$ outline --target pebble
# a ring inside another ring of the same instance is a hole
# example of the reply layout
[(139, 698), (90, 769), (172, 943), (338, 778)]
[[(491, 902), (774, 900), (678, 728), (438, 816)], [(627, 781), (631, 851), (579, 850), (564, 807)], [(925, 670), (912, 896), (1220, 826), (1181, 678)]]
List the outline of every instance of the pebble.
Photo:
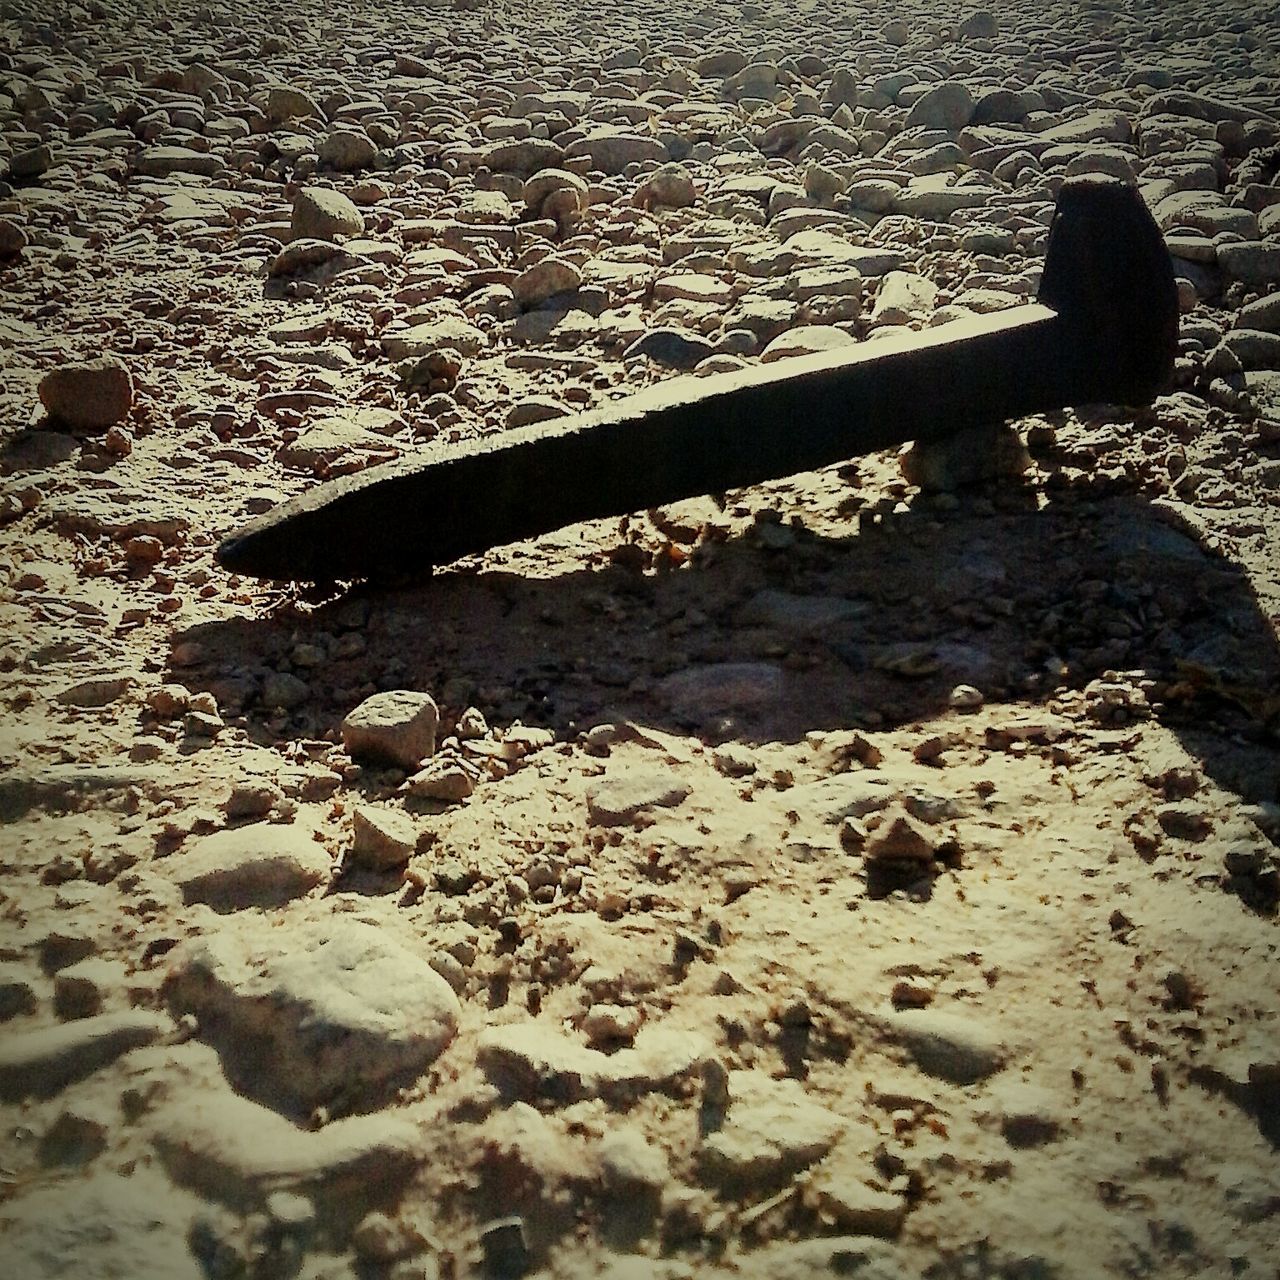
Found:
[(125, 420), (132, 410), (134, 401), (134, 383), (129, 368), (115, 356), (103, 356), (91, 361), (65, 364), (43, 375), (38, 390), (40, 400), (51, 420), (72, 429), (93, 432), (103, 431)]
[(440, 711), (429, 694), (407, 690), (395, 690), (373, 695), (348, 713), (342, 724), (343, 746), (353, 759), (393, 765), (409, 770), (415, 770), (424, 759), (435, 752)]

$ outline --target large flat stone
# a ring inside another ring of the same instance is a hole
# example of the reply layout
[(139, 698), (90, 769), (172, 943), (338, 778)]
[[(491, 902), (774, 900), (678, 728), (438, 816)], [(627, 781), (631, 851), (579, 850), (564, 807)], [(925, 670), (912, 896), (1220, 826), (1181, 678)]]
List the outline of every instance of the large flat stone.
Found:
[(450, 1043), (457, 1029), (460, 1006), (452, 989), (421, 956), (371, 924), (338, 916), (281, 930), (258, 919), (243, 927), (196, 939), (176, 951), (164, 986), (172, 1008), (198, 1016), (202, 1036), (217, 1046), (229, 1078), (242, 1092), (287, 1110), (306, 1112), (324, 1104), (331, 1112), (366, 1111), (383, 1104), (396, 1088), (416, 1080)]
[(221, 911), (280, 906), (314, 888), (328, 877), (330, 866), (329, 856), (310, 830), (297, 827), (257, 823), (204, 836), (189, 849), (172, 855), (173, 876), (188, 903), (201, 902)]
[(254, 1211), (273, 1190), (288, 1190), (323, 1196), (331, 1207), (356, 1217), (398, 1189), (425, 1157), (419, 1132), (410, 1122), (388, 1115), (351, 1117), (331, 1123), (314, 1132), (301, 1129), (274, 1112), (230, 1092), (172, 1104), (156, 1115), (151, 1138), (170, 1176), (180, 1184), (241, 1211)]
[(81, 1019), (66, 1024), (19, 1034), (6, 1034), (0, 1041), (0, 1100), (13, 1102), (28, 1097), (51, 1097), (66, 1086), (84, 1078), (132, 1049), (148, 1044), (172, 1028), (172, 1022), (162, 1015), (143, 1011), (128, 1011)]

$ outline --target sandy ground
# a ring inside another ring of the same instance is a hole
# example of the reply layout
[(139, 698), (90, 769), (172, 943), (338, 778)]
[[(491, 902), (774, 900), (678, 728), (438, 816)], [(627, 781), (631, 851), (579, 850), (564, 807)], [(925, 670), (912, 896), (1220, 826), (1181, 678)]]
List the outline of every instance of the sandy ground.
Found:
[[(1280, 22), (1268, 4), (919, 5), (535, 4), (63, 4), (0, 4), (0, 1255), (11, 1280), (535, 1277), (1035, 1278), (1280, 1276), (1279, 758)], [(1000, 449), (882, 455), (495, 549), (408, 584), (273, 584), (227, 574), (212, 552), (244, 520), (322, 480), (599, 404), (669, 377), (724, 370), (1014, 306), (1034, 297), (1057, 187), (1075, 172), (1136, 182), (1173, 252), (1183, 322), (1173, 388), (1146, 409), (1091, 405), (1017, 423)]]

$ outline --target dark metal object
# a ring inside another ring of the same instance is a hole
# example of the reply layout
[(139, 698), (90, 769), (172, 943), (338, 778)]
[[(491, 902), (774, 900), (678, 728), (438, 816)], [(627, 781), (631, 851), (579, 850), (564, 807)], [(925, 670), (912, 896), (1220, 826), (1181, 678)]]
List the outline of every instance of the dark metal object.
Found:
[(1114, 180), (1083, 179), (1064, 183), (1051, 229), (1038, 303), (863, 344), (848, 352), (804, 357), (722, 375), (673, 379), (597, 411), (445, 449), (406, 465), (393, 464), (325, 483), (250, 522), (221, 544), (217, 559), (231, 571), (273, 579), (346, 579), (417, 573), (466, 555), (594, 518), (613, 516), (814, 469), (907, 441), (945, 438), (964, 428), (1088, 402), (1147, 403), (1167, 385), (1176, 351), (1178, 310), (1172, 267), (1161, 236), (1136, 190)]

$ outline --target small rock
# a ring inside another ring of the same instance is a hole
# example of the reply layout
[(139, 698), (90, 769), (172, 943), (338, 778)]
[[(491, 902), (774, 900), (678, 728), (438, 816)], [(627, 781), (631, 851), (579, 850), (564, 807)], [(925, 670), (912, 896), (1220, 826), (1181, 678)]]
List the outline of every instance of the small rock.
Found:
[(417, 829), (411, 819), (405, 815), (386, 810), (361, 807), (353, 811), (353, 837), (350, 853), (352, 863), (374, 870), (383, 871), (404, 865), (415, 852), (418, 835)]
[(877, 859), (914, 861), (929, 864), (935, 857), (935, 841), (925, 829), (905, 812), (889, 812), (882, 823), (868, 839), (863, 854), (869, 862)]
[(581, 1028), (588, 1040), (596, 1044), (608, 1044), (620, 1041), (632, 1042), (640, 1028), (643, 1020), (639, 1009), (635, 1007), (606, 1004), (597, 1004), (591, 1006), (583, 1018)]
[(975, 1019), (932, 1009), (902, 1011), (885, 1025), (890, 1037), (906, 1047), (918, 1066), (927, 1074), (959, 1084), (972, 1084), (999, 1071), (1007, 1060), (1008, 1052), (995, 1035)]
[(974, 711), (980, 709), (984, 704), (985, 699), (983, 693), (973, 685), (961, 684), (954, 687), (948, 697), (949, 706), (956, 710), (967, 711)]
[(480, 1230), (480, 1241), (488, 1274), (503, 1280), (523, 1276), (530, 1269), (532, 1258), (526, 1239), (523, 1218), (513, 1215), (488, 1222)]
[(734, 1187), (758, 1187), (794, 1173), (826, 1155), (847, 1125), (844, 1118), (810, 1101), (799, 1084), (791, 1079), (774, 1080), (758, 1070), (730, 1072), (728, 1114), (721, 1128), (705, 1136), (698, 1157), (703, 1174), (712, 1181)]
[(696, 186), (690, 173), (683, 165), (672, 163), (662, 166), (643, 180), (637, 188), (634, 199), (637, 205), (650, 208), (660, 206), (683, 208), (693, 205), (697, 197)]
[(44, 1166), (77, 1166), (86, 1164), (106, 1149), (109, 1126), (105, 1117), (82, 1105), (74, 1109), (64, 1110), (42, 1136), (39, 1148), (39, 1159)]
[(802, 325), (789, 330), (771, 341), (761, 354), (762, 363), (795, 357), (835, 351), (856, 345), (856, 338), (844, 330), (828, 325)]
[(578, 268), (565, 259), (550, 255), (533, 264), (511, 282), (511, 288), (517, 302), (522, 308), (529, 309), (556, 295), (577, 290), (582, 282), (582, 275)]
[(974, 111), (974, 100), (967, 86), (959, 81), (943, 81), (917, 99), (908, 112), (904, 127), (942, 130), (954, 133), (963, 129), (968, 125)]
[(589, 790), (587, 796), (589, 821), (596, 826), (615, 826), (630, 823), (644, 811), (655, 807), (670, 808), (680, 805), (693, 792), (690, 785), (673, 779), (668, 773), (658, 771), (630, 770), (607, 778)]
[(291, 219), (291, 230), (295, 238), (334, 240), (340, 235), (361, 235), (365, 229), (363, 215), (353, 202), (341, 192), (321, 187), (307, 187), (298, 192), (293, 204)]
[(118, 358), (104, 356), (92, 361), (64, 365), (47, 373), (39, 382), (39, 397), (50, 418), (74, 429), (104, 431), (128, 417), (133, 405), (134, 388), (130, 371)]
[(321, 119), (321, 112), (309, 94), (290, 86), (282, 85), (271, 87), (268, 93), (266, 110), (268, 118), (273, 124), (279, 124), (292, 119), (312, 117)]
[(616, 1192), (637, 1191), (657, 1191), (666, 1186), (669, 1176), (667, 1157), (661, 1148), (650, 1143), (637, 1129), (626, 1126), (611, 1126), (602, 1139), (598, 1150), (602, 1176), (606, 1187)]
[(0, 218), (0, 258), (11, 257), (21, 253), (28, 245), (28, 236), (21, 226), (6, 218)]
[(506, 417), (506, 425), (510, 430), (567, 416), (572, 412), (569, 408), (554, 398), (547, 396), (527, 396), (513, 404)]
[(352, 1233), (352, 1246), (359, 1257), (373, 1263), (386, 1265), (419, 1252), (426, 1243), (425, 1236), (414, 1227), (380, 1211), (374, 1211), (363, 1218)]
[(304, 828), (256, 823), (203, 836), (191, 849), (172, 855), (173, 877), (187, 903), (203, 903), (221, 912), (239, 910), (252, 906), (263, 908), (281, 906), (326, 881), (330, 873), (330, 859), (323, 846)]
[(82, 1079), (130, 1050), (150, 1043), (173, 1028), (169, 1018), (142, 1010), (99, 1015), (36, 1031), (5, 1035), (0, 1041), (0, 1100), (11, 1103), (27, 1097), (51, 1097), (68, 1085)]
[(352, 172), (371, 166), (377, 155), (377, 147), (370, 137), (361, 130), (350, 128), (340, 128), (331, 132), (322, 139), (317, 149), (320, 162), (340, 172)]
[(659, 327), (648, 331), (624, 350), (624, 359), (646, 356), (662, 366), (689, 370), (714, 353), (715, 347), (708, 339), (676, 327)]
[(409, 778), (406, 783), (408, 793), (417, 798), (449, 803), (457, 803), (470, 797), (474, 792), (477, 781), (477, 774), (457, 759), (438, 759), (432, 761), (423, 769)]
[(405, 690), (396, 690), (376, 694), (361, 703), (347, 715), (342, 724), (343, 746), (353, 758), (394, 765), (407, 770), (416, 769), (423, 759), (434, 753), (440, 714), (434, 700), (427, 693)]
[(101, 1012), (112, 993), (123, 990), (126, 977), (124, 966), (119, 963), (98, 957), (90, 957), (60, 970), (54, 977), (54, 1009), (60, 1019), (69, 1020), (91, 1017)]
[(223, 1063), (237, 1088), (251, 1096), (276, 1100), (305, 1113), (317, 1106), (364, 1112), (382, 1104), (395, 1088), (420, 1076), (454, 1038), (460, 1012), (456, 994), (422, 957), (392, 936), (388, 929), (338, 915), (312, 922), (296, 921), (288, 931), (273, 928), (265, 921), (236, 933), (220, 932), (197, 938), (175, 950), (163, 988), (175, 1011), (197, 1015), (204, 1034), (228, 1051)]

